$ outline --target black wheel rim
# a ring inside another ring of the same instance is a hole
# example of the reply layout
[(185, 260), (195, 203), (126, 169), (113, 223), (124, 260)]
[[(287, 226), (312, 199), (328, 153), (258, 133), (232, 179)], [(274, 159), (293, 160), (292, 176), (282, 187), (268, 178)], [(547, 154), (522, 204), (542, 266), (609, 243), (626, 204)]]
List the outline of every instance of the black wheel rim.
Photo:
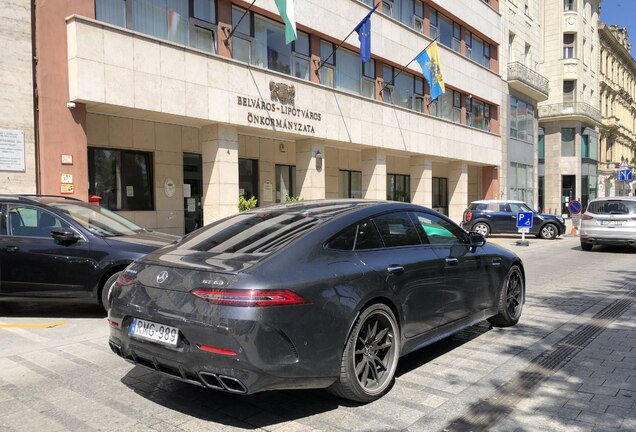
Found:
[(365, 322), (359, 327), (355, 345), (354, 362), (356, 378), (365, 391), (372, 393), (383, 390), (392, 378), (396, 359), (395, 328), (388, 316), (381, 312), (375, 312), (366, 318)]
[(517, 319), (520, 315), (523, 302), (523, 282), (521, 276), (518, 271), (514, 270), (510, 275), (507, 282), (507, 307), (508, 315), (513, 319)]

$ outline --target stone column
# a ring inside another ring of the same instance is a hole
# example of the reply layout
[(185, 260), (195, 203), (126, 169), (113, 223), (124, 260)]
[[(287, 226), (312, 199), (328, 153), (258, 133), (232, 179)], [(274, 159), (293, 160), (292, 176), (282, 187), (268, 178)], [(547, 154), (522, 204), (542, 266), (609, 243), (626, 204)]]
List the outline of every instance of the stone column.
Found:
[(296, 142), (296, 175), (298, 184), (299, 196), (304, 200), (325, 199), (326, 189), (326, 172), (325, 165), (326, 163), (324, 142), (319, 140), (300, 140)]
[(414, 156), (410, 158), (411, 195), (412, 199), (412, 203), (432, 207), (432, 161), (423, 156)]
[(238, 212), (239, 181), (238, 176), (238, 134), (236, 128), (222, 125), (205, 126), (200, 130), (199, 137), (202, 149), (203, 179), (203, 205), (204, 223), (208, 224), (224, 217)]
[(386, 185), (386, 153), (379, 149), (367, 149), (362, 151), (361, 157), (362, 161), (362, 194), (364, 199), (373, 199), (386, 200), (387, 196)]
[(462, 161), (454, 162), (448, 164), (449, 170), (448, 186), (449, 202), (449, 217), (454, 221), (458, 223), (462, 220), (464, 210), (468, 207), (468, 166), (466, 162)]
[(495, 199), (499, 199), (499, 178), (498, 167), (494, 166), (488, 166), (482, 168), (482, 191), (483, 199), (491, 200)]

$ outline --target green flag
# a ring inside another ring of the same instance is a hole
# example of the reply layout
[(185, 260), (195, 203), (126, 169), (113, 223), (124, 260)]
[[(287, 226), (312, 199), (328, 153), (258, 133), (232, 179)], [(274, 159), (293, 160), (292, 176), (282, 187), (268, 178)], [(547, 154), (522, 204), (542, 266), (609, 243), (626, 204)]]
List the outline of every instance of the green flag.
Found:
[(293, 0), (275, 0), (276, 5), (283, 20), (285, 24), (285, 31), (286, 43), (288, 44), (297, 39), (296, 23), (295, 18), (295, 14), (294, 9)]

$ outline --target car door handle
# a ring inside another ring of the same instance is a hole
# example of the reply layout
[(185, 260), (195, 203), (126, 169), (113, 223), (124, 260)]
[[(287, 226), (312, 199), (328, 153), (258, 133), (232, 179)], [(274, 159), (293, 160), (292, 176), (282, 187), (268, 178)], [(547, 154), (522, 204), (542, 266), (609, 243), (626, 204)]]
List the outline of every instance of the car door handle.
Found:
[(458, 260), (457, 258), (449, 257), (445, 259), (447, 265), (452, 266), (453, 266), (457, 265), (459, 261)]
[(390, 274), (398, 274), (404, 272), (404, 267), (400, 265), (389, 265), (387, 268), (387, 272)]
[(14, 253), (18, 251), (19, 251), (19, 247), (17, 246), (6, 246), (3, 248), (6, 252), (10, 253)]

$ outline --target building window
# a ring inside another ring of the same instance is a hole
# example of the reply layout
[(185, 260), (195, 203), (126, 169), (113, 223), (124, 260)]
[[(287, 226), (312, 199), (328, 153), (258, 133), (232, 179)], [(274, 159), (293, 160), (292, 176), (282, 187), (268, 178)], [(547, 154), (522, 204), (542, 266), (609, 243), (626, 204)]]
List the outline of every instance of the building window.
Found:
[(444, 15), (435, 11), (431, 12), (437, 14), (438, 29), (439, 35), (439, 42), (444, 45), (452, 49), (453, 47), (453, 21), (448, 18)]
[(432, 208), (437, 211), (443, 214), (448, 215), (448, 178), (432, 177)]
[[(423, 31), (423, 3), (419, 0), (384, 0), (382, 3), (382, 12), (408, 26), (414, 28), (419, 31)], [(368, 0), (367, 4), (372, 6), (373, 2)], [(421, 24), (422, 30), (419, 30), (418, 25)]]
[(564, 11), (575, 11), (576, 9), (576, 0), (564, 0)]
[(275, 169), (276, 171), (276, 203), (282, 203), (286, 202), (288, 197), (295, 197), (296, 174), (296, 170), (295, 166), (283, 165), (276, 165)]
[(509, 199), (524, 201), (532, 206), (534, 200), (533, 191), (533, 183), (534, 173), (533, 166), (512, 162), (510, 163), (509, 182)]
[(461, 122), (461, 94), (456, 91), (447, 89), (446, 92), (441, 95), (434, 101), (429, 104), (429, 111), (431, 115), (455, 122)]
[(544, 163), (545, 153), (545, 135), (541, 133), (538, 137), (538, 155), (539, 163)]
[(575, 54), (575, 45), (576, 33), (567, 33), (563, 35), (563, 58), (566, 59), (574, 58)]
[(561, 128), (561, 156), (575, 156), (575, 128)]
[(339, 170), (339, 198), (362, 198), (362, 173), (358, 171)]
[(569, 81), (563, 81), (563, 103), (565, 104), (569, 104), (574, 102), (575, 100), (575, 81), (567, 80)]
[(216, 52), (217, 41), (216, 32), (216, 0), (95, 0), (95, 12), (97, 20), (123, 27), (145, 34), (210, 52)]
[(488, 131), (490, 130), (490, 106), (469, 96), (465, 100), (467, 115), (467, 125), (476, 128)]
[(581, 177), (581, 200), (582, 208), (585, 209), (590, 201), (591, 200), (597, 198), (597, 189), (598, 177), (595, 175), (585, 175)]
[(383, 79), (386, 86), (383, 92), (383, 98), (384, 102), (391, 103), (405, 108), (414, 110), (422, 113), (424, 109), (424, 80), (408, 73), (404, 72), (397, 75), (398, 71), (394, 68), (384, 64), (383, 75)]
[(490, 45), (478, 37), (473, 34), (467, 32), (466, 39), (467, 50), (466, 53), (467, 57), (468, 57), (475, 62), (487, 68), (490, 68)]
[(598, 139), (597, 135), (595, 131), (590, 131), (586, 128), (583, 128), (581, 135), (581, 157), (594, 160), (598, 160)]
[(243, 195), (245, 199), (249, 200), (252, 197), (259, 199), (259, 181), (258, 160), (239, 158), (239, 195)]
[(88, 147), (89, 195), (95, 195), (103, 197), (99, 204), (111, 210), (131, 211), (142, 210), (154, 210), (152, 158), (153, 153)]
[(545, 212), (545, 197), (544, 199), (545, 193), (545, 177), (543, 176), (539, 176), (538, 179), (538, 207), (540, 212)]
[(410, 176), (406, 175), (394, 174), (387, 174), (387, 200), (393, 201), (410, 202)]
[(373, 99), (375, 98), (375, 61), (371, 60), (363, 66), (359, 54), (343, 48), (341, 48), (334, 52), (335, 47), (333, 43), (322, 40), (320, 50), (321, 59), (329, 59), (323, 66), (320, 71), (320, 75), (321, 83), (330, 87), (349, 92), (366, 96)]
[(510, 136), (513, 138), (530, 143), (534, 143), (534, 120), (535, 114), (534, 106), (513, 96), (510, 96)]
[(453, 30), (452, 49), (459, 53), (461, 49), (461, 26), (458, 24), (453, 22)]

